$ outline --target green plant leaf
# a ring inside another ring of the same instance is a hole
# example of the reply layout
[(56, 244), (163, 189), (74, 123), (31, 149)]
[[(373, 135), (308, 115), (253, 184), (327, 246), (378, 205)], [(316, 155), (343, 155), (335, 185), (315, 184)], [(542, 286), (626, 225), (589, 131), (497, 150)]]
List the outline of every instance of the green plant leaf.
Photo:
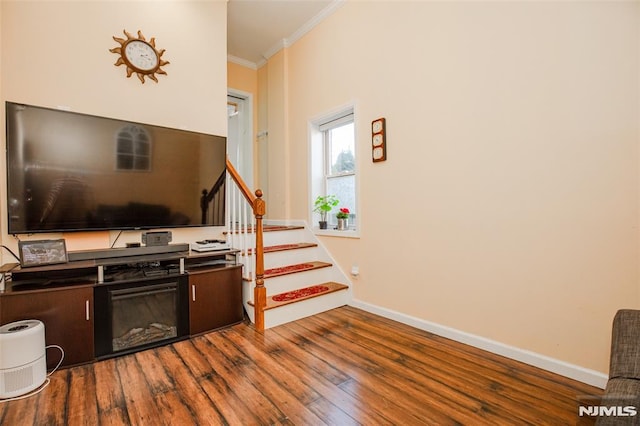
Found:
[(328, 212), (332, 210), (332, 209), (339, 204), (339, 201), (335, 195), (331, 194), (324, 196), (319, 196), (315, 199), (313, 211), (319, 213)]

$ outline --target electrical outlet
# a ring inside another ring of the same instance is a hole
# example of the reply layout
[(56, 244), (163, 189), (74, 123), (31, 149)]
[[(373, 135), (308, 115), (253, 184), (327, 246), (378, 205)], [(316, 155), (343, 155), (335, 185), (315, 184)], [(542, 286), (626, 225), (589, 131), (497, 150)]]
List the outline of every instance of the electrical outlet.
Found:
[(351, 275), (354, 276), (354, 277), (359, 275), (359, 266), (357, 265), (353, 265), (351, 269)]

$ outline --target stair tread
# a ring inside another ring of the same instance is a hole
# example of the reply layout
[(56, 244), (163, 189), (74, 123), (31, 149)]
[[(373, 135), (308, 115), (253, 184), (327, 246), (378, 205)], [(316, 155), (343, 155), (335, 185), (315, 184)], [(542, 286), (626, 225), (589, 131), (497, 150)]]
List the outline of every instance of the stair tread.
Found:
[(304, 229), (304, 226), (298, 225), (263, 225), (263, 231), (266, 232), (278, 231), (295, 230)]
[[(269, 253), (296, 249), (316, 247), (319, 245), (315, 243), (300, 242), (302, 243), (280, 244), (281, 245), (265, 246), (264, 249), (264, 253)], [(248, 255), (249, 254), (253, 253), (254, 249), (250, 247), (247, 251)]]
[[(265, 310), (271, 309), (297, 302), (332, 293), (338, 291), (348, 289), (347, 285), (331, 281), (330, 282), (326, 282), (312, 286), (302, 288), (291, 291), (270, 296), (267, 296), (267, 301)], [(317, 290), (305, 295), (299, 295), (310, 291), (311, 290)], [(253, 301), (249, 301), (249, 305), (254, 306)], [(282, 300), (274, 300), (274, 298), (280, 299)]]
[(269, 246), (264, 247), (264, 253), (282, 251), (295, 249), (306, 248), (316, 247), (319, 245), (315, 243), (301, 242), (300, 243), (284, 244)]
[(310, 261), (296, 264), (288, 265), (280, 267), (267, 269), (264, 272), (264, 279), (270, 278), (278, 276), (301, 272), (313, 270), (332, 266), (332, 264), (330, 263), (318, 261)]

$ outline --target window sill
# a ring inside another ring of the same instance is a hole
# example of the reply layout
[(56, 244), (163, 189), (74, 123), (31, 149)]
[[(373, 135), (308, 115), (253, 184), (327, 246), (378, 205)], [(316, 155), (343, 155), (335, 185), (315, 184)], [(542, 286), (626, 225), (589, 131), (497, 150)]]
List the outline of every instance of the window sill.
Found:
[(325, 229), (321, 229), (318, 227), (313, 227), (313, 231), (316, 236), (341, 237), (346, 238), (360, 238), (359, 232), (356, 230), (343, 230)]

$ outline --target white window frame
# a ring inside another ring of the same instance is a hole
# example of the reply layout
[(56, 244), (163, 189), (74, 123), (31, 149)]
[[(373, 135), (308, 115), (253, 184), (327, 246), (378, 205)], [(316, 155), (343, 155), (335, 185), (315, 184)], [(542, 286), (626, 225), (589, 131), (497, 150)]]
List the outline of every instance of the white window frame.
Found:
[[(362, 218), (359, 200), (359, 167), (360, 159), (357, 134), (358, 122), (357, 112), (354, 104), (348, 104), (311, 119), (308, 124), (309, 144), (309, 223), (311, 228), (316, 235), (355, 238), (359, 238), (361, 228)], [(327, 147), (324, 141), (324, 131), (335, 126), (336, 122), (349, 115), (353, 117), (345, 120), (354, 122), (354, 138), (355, 172), (339, 175), (341, 176), (355, 174), (355, 199), (357, 215), (355, 221), (355, 229), (343, 230), (328, 229), (324, 230), (319, 229), (318, 222), (319, 218), (317, 213), (313, 212), (313, 205), (317, 195), (326, 195), (326, 180), (330, 165), (327, 165), (325, 160), (328, 156)]]

